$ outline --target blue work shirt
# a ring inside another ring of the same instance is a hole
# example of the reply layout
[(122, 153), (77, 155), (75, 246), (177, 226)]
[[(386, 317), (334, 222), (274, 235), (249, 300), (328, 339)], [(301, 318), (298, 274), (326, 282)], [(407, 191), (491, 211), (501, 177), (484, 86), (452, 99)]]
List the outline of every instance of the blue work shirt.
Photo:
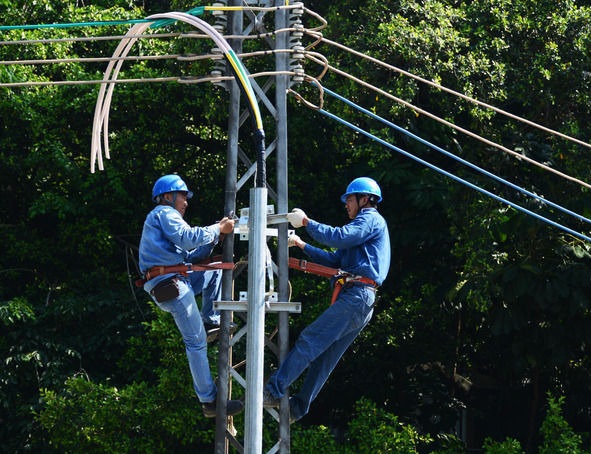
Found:
[[(218, 224), (205, 227), (192, 227), (186, 222), (178, 211), (170, 206), (158, 205), (146, 216), (139, 248), (139, 263), (140, 271), (144, 273), (154, 266), (167, 266), (197, 262), (209, 256), (220, 237), (220, 228)], [(169, 278), (175, 274), (166, 274), (153, 278), (144, 284), (144, 289), (148, 292), (161, 281)]]
[(386, 221), (375, 208), (363, 208), (351, 222), (341, 227), (334, 227), (311, 220), (309, 220), (305, 230), (315, 240), (327, 246), (337, 250), (328, 251), (306, 244), (303, 250), (313, 261), (319, 264), (339, 269), (352, 274), (362, 276), (374, 280), (378, 285), (382, 284), (388, 274), (391, 257), (390, 240)]

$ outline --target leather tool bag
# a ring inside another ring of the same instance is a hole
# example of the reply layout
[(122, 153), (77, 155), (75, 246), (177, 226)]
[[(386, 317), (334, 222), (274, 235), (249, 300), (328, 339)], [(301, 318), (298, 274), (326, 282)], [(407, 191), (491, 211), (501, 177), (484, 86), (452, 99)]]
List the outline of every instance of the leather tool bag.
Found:
[(175, 298), (179, 296), (179, 289), (177, 281), (177, 278), (172, 278), (159, 283), (149, 293), (155, 298), (157, 302), (161, 303)]

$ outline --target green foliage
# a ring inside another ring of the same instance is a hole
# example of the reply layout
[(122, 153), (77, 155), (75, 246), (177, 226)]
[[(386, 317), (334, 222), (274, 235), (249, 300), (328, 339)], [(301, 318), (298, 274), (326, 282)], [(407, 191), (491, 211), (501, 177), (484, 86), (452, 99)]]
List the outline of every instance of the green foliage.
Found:
[(524, 454), (524, 452), (519, 441), (509, 438), (501, 442), (496, 442), (489, 438), (486, 438), (483, 445), (483, 452), (486, 454)]
[[(47, 390), (41, 393), (47, 409), (40, 415), (39, 420), (52, 435), (51, 445), (60, 450), (71, 451), (99, 450), (104, 453), (129, 452), (132, 446), (138, 443), (138, 449), (147, 441), (151, 444), (152, 440), (141, 432), (134, 436), (133, 432), (142, 426), (138, 422), (137, 406), (145, 394), (145, 386), (130, 386), (122, 392), (108, 385), (94, 385), (83, 377), (69, 379), (66, 383), (67, 394), (59, 397), (55, 392)], [(122, 423), (126, 420), (132, 425), (123, 430)], [(154, 446), (150, 446), (154, 452), (161, 452)], [(127, 432), (132, 428), (132, 436)], [(156, 404), (152, 410), (157, 411)], [(142, 451), (149, 446), (143, 446)]]
[(335, 453), (387, 453), (394, 452), (402, 454), (407, 453), (419, 453), (419, 447), (427, 444), (432, 441), (430, 437), (421, 435), (412, 427), (399, 422), (398, 417), (383, 410), (377, 408), (375, 404), (367, 399), (362, 398), (357, 402), (354, 415), (348, 425), (346, 442), (341, 445), (337, 444), (327, 428), (323, 426), (317, 426), (309, 428), (301, 428), (292, 425), (292, 449), (294, 453), (324, 452), (328, 454)]
[(120, 361), (121, 373), (130, 372), (120, 386), (110, 380), (100, 383), (92, 382), (88, 376), (78, 374), (67, 379), (60, 392), (48, 389), (42, 389), (42, 408), (37, 414), (37, 419), (47, 433), (48, 443), (59, 451), (79, 452), (84, 450), (114, 453), (119, 452), (187, 452), (202, 449), (210, 450), (213, 442), (214, 426), (202, 416), (200, 406), (194, 394), (181, 340), (170, 315), (153, 306), (151, 310), (156, 311), (155, 319), (146, 324), (146, 334), (129, 340), (130, 350)]
[(9, 301), (3, 302), (0, 306), (0, 320), (4, 326), (8, 326), (16, 324), (18, 322), (24, 322), (28, 320), (35, 320), (35, 314), (33, 309), (24, 297), (17, 297)]
[(396, 416), (377, 408), (375, 404), (365, 399), (361, 399), (357, 404), (355, 411), (357, 416), (349, 423), (349, 428), (347, 448), (348, 452), (355, 453), (395, 452), (400, 453), (417, 453), (420, 445), (431, 441), (430, 437), (421, 435), (412, 427), (401, 423)]
[(342, 452), (341, 448), (337, 445), (335, 440), (328, 427), (321, 425), (317, 425), (309, 427), (301, 427), (295, 424), (291, 429), (291, 442), (290, 446), (291, 450), (294, 454), (306, 454), (312, 452), (322, 452), (328, 454), (337, 454)]
[(562, 409), (566, 398), (563, 396), (556, 398), (549, 393), (547, 395), (547, 411), (546, 416), (541, 426), (540, 431), (542, 438), (542, 442), (539, 451), (540, 454), (582, 454), (586, 453), (582, 446), (582, 438), (580, 434), (575, 433), (570, 425), (564, 418)]
[(73, 377), (65, 383), (65, 394), (59, 395), (52, 391), (44, 390), (42, 394), (45, 409), (38, 416), (39, 421), (50, 435), (49, 444), (58, 450), (70, 452), (97, 451), (108, 453), (133, 452), (178, 452), (185, 445), (189, 445), (207, 447), (212, 441), (212, 431), (199, 422), (198, 405), (182, 405), (169, 396), (156, 392), (145, 383), (133, 383), (120, 389), (109, 384), (94, 384), (85, 377)]
[(434, 442), (429, 446), (433, 448), (427, 452), (431, 452), (434, 454), (462, 454), (466, 453), (466, 445), (457, 435), (449, 433), (438, 433), (434, 438)]
[[(144, 292), (128, 291), (136, 270), (126, 267), (124, 241), (136, 247), (145, 213), (151, 208), (150, 187), (161, 173), (180, 172), (195, 192), (187, 217), (191, 223), (213, 223), (223, 211), (228, 93), (204, 84), (117, 84), (114, 94), (109, 127), (112, 158), (103, 172), (89, 173), (90, 136), (98, 86), (90, 85), (1, 88), (0, 105), (0, 233), (0, 359), (0, 441), (5, 451), (108, 450), (182, 451), (211, 450), (213, 423), (203, 423), (193, 395), (183, 350), (171, 320), (147, 304)], [(312, 218), (335, 225), (348, 221), (338, 200), (350, 178), (363, 174), (378, 178), (385, 196), (380, 208), (391, 229), (393, 261), (389, 277), (379, 292), (374, 318), (343, 358), (314, 403), (309, 421), (319, 421), (318, 427), (294, 425), (293, 450), (339, 452), (348, 449), (332, 439), (332, 431), (348, 429), (347, 444), (359, 450), (415, 452), (419, 437), (431, 432), (440, 452), (460, 452), (457, 440), (441, 440), (455, 425), (460, 407), (481, 415), (482, 436), (495, 435), (482, 444), (490, 452), (517, 452), (538, 434), (539, 421), (523, 415), (540, 415), (543, 389), (566, 395), (563, 420), (555, 407), (543, 428), (546, 453), (562, 444), (582, 450), (580, 439), (563, 424), (574, 415), (580, 427), (590, 427), (591, 398), (589, 245), (420, 166), (289, 99), (289, 205), (303, 207)], [(574, 2), (489, 0), (477, 2), (351, 0), (343, 3), (309, 2), (305, 6), (324, 14), (329, 24), (323, 35), (425, 78), (588, 141), (591, 112), (590, 43), (591, 8)], [(393, 95), (576, 177), (587, 179), (591, 156), (580, 146), (548, 135), (325, 44), (315, 46), (331, 63)], [(591, 201), (587, 190), (538, 170), (334, 73), (320, 82), (410, 131), (532, 191), (589, 217)], [(195, 3), (178, 0), (65, 2), (56, 0), (0, 2), (3, 24), (52, 23), (144, 17), (147, 13), (189, 9)], [(540, 213), (586, 232), (587, 227), (483, 177), (325, 96), (325, 108), (394, 144)], [(42, 44), (0, 47), (1, 60), (111, 56), (116, 44), (113, 40), (65, 40)], [(0, 82), (101, 79), (105, 64), (76, 62), (45, 65), (1, 65)], [(326, 280), (292, 273), (292, 299), (303, 303), (304, 313), (290, 318), (292, 338), (325, 308), (330, 294)], [(125, 62), (122, 78), (208, 74), (210, 62)], [(95, 37), (126, 33), (126, 26), (3, 32), (2, 40)], [(180, 40), (141, 40), (133, 49), (139, 55), (209, 53), (211, 42)], [(357, 408), (372, 424), (371, 428), (359, 417), (349, 426), (332, 416), (349, 413), (361, 397), (383, 403), (384, 411), (362, 402)], [(262, 60), (248, 59), (249, 70), (263, 66)], [(470, 385), (466, 390), (456, 387), (460, 376)], [(308, 60), (306, 70), (313, 75), (318, 70)], [(239, 207), (249, 204), (245, 194), (240, 194)]]
[[(582, 436), (574, 431), (572, 427), (566, 420), (563, 415), (563, 408), (565, 401), (564, 395), (556, 398), (548, 391), (546, 400), (547, 404), (547, 411), (540, 428), (541, 442), (538, 453), (543, 454), (568, 453), (571, 454), (584, 454), (588, 452), (583, 447)], [(498, 442), (488, 437), (484, 441), (482, 448), (485, 454), (523, 454), (524, 452), (519, 441), (511, 438)]]

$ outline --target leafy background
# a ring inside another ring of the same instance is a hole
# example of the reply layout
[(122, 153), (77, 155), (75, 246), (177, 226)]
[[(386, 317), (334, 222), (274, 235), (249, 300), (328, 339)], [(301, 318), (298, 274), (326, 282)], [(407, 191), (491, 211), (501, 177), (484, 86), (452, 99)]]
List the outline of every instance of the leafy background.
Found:
[[(552, 452), (552, 426), (569, 435), (575, 449), (588, 449), (591, 421), (589, 244), (492, 200), (383, 147), (289, 98), (289, 207), (301, 206), (311, 217), (334, 225), (347, 222), (338, 198), (352, 177), (365, 174), (378, 179), (385, 197), (380, 207), (391, 228), (393, 262), (372, 322), (341, 361), (306, 417), (293, 428), (292, 449), (310, 453), (312, 441), (352, 452), (405, 452), (477, 449), (502, 452)], [(134, 273), (129, 261), (149, 209), (152, 182), (163, 173), (179, 172), (195, 193), (186, 219), (193, 224), (212, 224), (223, 212), (228, 98), (225, 90), (209, 85), (153, 83), (117, 85), (110, 121), (111, 157), (102, 172), (89, 173), (90, 137), (98, 86), (91, 85), (0, 88), (0, 233), (0, 405), (0, 440), (7, 452), (186, 452), (212, 448), (213, 424), (203, 419), (192, 392), (181, 343), (171, 322), (129, 285)], [(591, 140), (590, 62), (591, 6), (583, 1), (484, 0), (480, 2), (351, 0), (334, 4), (313, 1), (304, 5), (327, 19), (326, 37), (430, 80), (585, 141)], [(591, 167), (589, 149), (516, 122), (327, 46), (318, 49), (336, 66), (426, 110), (579, 179), (586, 180)], [(518, 185), (589, 217), (589, 190), (510, 157), (331, 72), (321, 83), (414, 133)], [(190, 9), (196, 5), (181, 1), (36, 1), (0, 1), (3, 24), (33, 24), (140, 18), (155, 12)], [(469, 170), (398, 133), (378, 125), (331, 98), (325, 98), (325, 109), (428, 161), (574, 229), (589, 232), (588, 226)], [(0, 65), (0, 82), (101, 79), (104, 65), (74, 62), (54, 65)], [(114, 41), (92, 41), (0, 47), (1, 60), (112, 56)], [(291, 273), (294, 298), (305, 302), (303, 314), (290, 318), (293, 337), (326, 305), (329, 291), (323, 279)], [(190, 76), (208, 74), (209, 62), (186, 67), (168, 60), (124, 65), (124, 78), (148, 78), (188, 71)], [(52, 29), (5, 31), (1, 40), (125, 34), (126, 26), (110, 28)], [(145, 54), (208, 53), (211, 43), (144, 40), (137, 51)], [(265, 444), (276, 438), (272, 422), (266, 422)], [(312, 100), (318, 91), (304, 85), (297, 89)], [(371, 432), (361, 421), (374, 421), (383, 431)], [(316, 75), (319, 68), (307, 61), (306, 72)], [(217, 346), (210, 347), (211, 364), (216, 364)], [(372, 446), (369, 439), (400, 444)], [(262, 61), (250, 60), (245, 65), (264, 66)], [(241, 139), (248, 150), (247, 133)], [(461, 420), (463, 433), (455, 433)]]

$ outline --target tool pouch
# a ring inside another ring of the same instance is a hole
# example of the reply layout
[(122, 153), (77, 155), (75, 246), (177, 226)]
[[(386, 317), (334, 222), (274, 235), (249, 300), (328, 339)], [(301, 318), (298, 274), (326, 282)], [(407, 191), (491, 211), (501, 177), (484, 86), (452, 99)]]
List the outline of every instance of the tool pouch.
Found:
[(161, 303), (175, 298), (179, 296), (179, 289), (178, 284), (176, 278), (172, 278), (159, 283), (149, 293), (155, 298), (157, 302)]

